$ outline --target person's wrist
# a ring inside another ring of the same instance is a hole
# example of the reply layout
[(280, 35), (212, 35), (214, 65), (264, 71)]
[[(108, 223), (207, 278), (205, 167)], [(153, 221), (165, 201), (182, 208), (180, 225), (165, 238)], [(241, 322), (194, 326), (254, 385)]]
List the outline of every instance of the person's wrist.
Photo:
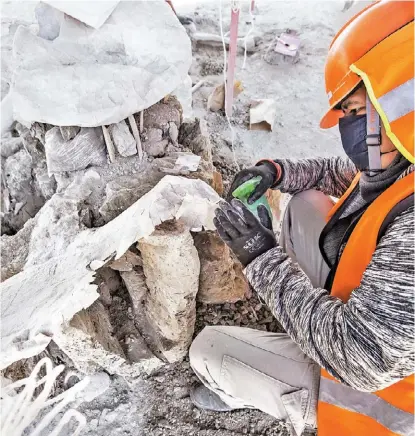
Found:
[(282, 169), (280, 165), (276, 162), (270, 159), (264, 159), (259, 161), (256, 165), (257, 166), (264, 165), (272, 171), (274, 176), (273, 186), (275, 186), (281, 179), (282, 173)]

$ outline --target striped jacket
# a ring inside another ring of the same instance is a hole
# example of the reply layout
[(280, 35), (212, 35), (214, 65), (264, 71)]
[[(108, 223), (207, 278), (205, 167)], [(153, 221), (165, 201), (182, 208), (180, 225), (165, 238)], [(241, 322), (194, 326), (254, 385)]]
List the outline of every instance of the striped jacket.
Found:
[[(354, 291), (346, 304), (331, 296), (327, 290), (314, 287), (303, 271), (278, 246), (253, 261), (246, 269), (247, 278), (255, 290), (267, 304), (288, 334), (307, 355), (342, 382), (358, 390), (372, 392), (386, 387), (414, 372), (414, 248), (415, 244), (414, 209), (410, 207), (392, 222), (381, 239), (358, 287)], [(317, 189), (330, 196), (340, 197), (350, 184), (356, 173), (355, 166), (347, 159), (338, 157), (293, 161), (289, 160), (277, 161), (283, 165), (284, 177), (278, 188), (283, 192), (293, 194), (309, 189)], [(405, 173), (414, 169), (412, 165)]]

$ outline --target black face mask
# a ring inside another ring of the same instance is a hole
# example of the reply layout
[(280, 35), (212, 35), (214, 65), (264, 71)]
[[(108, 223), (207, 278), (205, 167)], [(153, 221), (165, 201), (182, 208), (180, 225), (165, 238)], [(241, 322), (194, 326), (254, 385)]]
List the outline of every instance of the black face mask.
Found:
[(369, 166), (368, 147), (366, 143), (367, 131), (367, 121), (365, 113), (364, 115), (360, 115), (344, 117), (339, 119), (339, 129), (344, 150), (347, 155), (361, 172), (368, 170)]

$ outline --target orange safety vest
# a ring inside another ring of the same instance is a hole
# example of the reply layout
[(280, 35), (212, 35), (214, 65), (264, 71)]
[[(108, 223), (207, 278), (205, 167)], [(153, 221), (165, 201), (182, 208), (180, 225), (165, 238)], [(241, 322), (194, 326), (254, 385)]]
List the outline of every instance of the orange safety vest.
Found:
[[(409, 376), (385, 389), (372, 393), (358, 391), (339, 382), (322, 368), (317, 416), (318, 424), (318, 436), (403, 436), (414, 435), (414, 375)], [(359, 220), (348, 241), (341, 256), (334, 278), (331, 294), (346, 303), (355, 288), (359, 286), (363, 274), (371, 259), (376, 248), (379, 231), (383, 222), (391, 210), (402, 200), (414, 193), (414, 172), (396, 182), (379, 196), (367, 209)], [(344, 202), (359, 181), (360, 175), (358, 174), (347, 191), (330, 212), (330, 217)]]

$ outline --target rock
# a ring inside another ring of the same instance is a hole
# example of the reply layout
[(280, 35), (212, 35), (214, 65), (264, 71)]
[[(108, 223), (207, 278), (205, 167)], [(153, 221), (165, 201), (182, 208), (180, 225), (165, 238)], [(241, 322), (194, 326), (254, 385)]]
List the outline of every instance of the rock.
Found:
[(198, 288), (200, 265), (198, 255), (189, 231), (178, 222), (161, 225), (151, 236), (145, 238), (138, 243), (143, 260), (143, 267), (146, 278), (146, 283), (149, 290), (145, 307), (147, 318), (160, 336), (160, 341), (163, 347), (162, 352), (165, 358), (170, 362), (178, 361), (185, 356), (192, 339), (195, 321), (195, 300)]
[[(213, 112), (217, 112), (225, 107), (225, 87), (223, 83), (215, 87), (215, 88), (209, 97), (207, 103), (207, 109)], [(234, 99), (244, 90), (240, 81), (235, 81), (233, 93)]]
[(29, 251), (29, 245), (32, 232), (36, 222), (36, 218), (27, 221), (21, 230), (19, 230), (14, 236), (2, 235), (1, 238), (1, 263), (0, 261), (1, 269), (1, 281), (4, 281), (22, 271), (27, 259)]
[[(160, 338), (156, 331), (151, 324), (148, 319), (144, 308), (148, 294), (148, 289), (146, 283), (146, 279), (142, 268), (139, 267), (131, 271), (124, 271), (120, 273), (125, 286), (129, 294), (132, 303), (133, 311), (134, 323), (141, 335), (138, 342), (134, 340), (134, 345), (136, 348), (140, 341), (147, 345), (138, 347), (142, 350), (148, 348), (158, 356), (161, 356), (163, 347), (160, 342)], [(133, 358), (129, 357), (133, 359), (137, 354), (132, 346)]]
[(77, 328), (69, 326), (60, 331), (56, 332), (54, 338), (59, 347), (71, 358), (77, 370), (86, 374), (93, 374), (104, 369), (110, 374), (117, 374), (126, 377), (136, 377), (143, 374), (148, 374), (160, 368), (163, 364), (158, 358), (154, 357), (143, 360), (137, 363), (129, 363), (122, 357), (117, 354), (109, 352), (100, 344), (92, 339), (90, 335), (86, 334), (81, 330)]
[(222, 175), (218, 171), (214, 170), (213, 173), (213, 179), (212, 186), (215, 191), (221, 196), (223, 196), (224, 192), (224, 189)]
[(166, 153), (167, 148), (169, 143), (167, 139), (154, 143), (146, 143), (144, 148), (148, 155), (154, 157), (163, 157)]
[(161, 157), (165, 155), (167, 147), (169, 143), (168, 139), (163, 139), (163, 133), (161, 129), (149, 128), (146, 133), (146, 140), (143, 144), (144, 150), (149, 156), (157, 157)]
[(163, 131), (160, 129), (154, 128), (150, 128), (146, 130), (145, 139), (145, 143), (156, 143), (162, 141), (163, 137)]
[(221, 304), (227, 302), (233, 303), (243, 299), (248, 288), (248, 284), (243, 275), (242, 269), (238, 269), (237, 265), (231, 257), (229, 249), (216, 233), (210, 232), (200, 232), (194, 236), (195, 245), (198, 251), (201, 265), (201, 269), (199, 283), (199, 291), (197, 295), (198, 301), (211, 304)]
[(195, 154), (202, 155), (206, 152), (211, 153), (211, 144), (209, 139), (209, 135), (206, 121), (197, 118), (193, 121), (186, 121), (180, 126), (179, 137), (178, 139), (179, 143), (188, 148)]
[(204, 60), (203, 60), (200, 65), (201, 70), (200, 74), (203, 76), (216, 75), (222, 74), (223, 72), (223, 62), (218, 61), (213, 59), (208, 58)]
[(5, 185), (2, 182), (2, 190), (7, 189), (10, 200), (10, 210), (3, 216), (2, 223), (2, 233), (11, 234), (15, 233), (22, 228), (29, 219), (33, 218), (45, 203), (45, 199), (40, 191), (37, 187), (32, 176), (34, 162), (30, 155), (23, 148), (11, 156), (5, 161), (2, 175)]
[(152, 353), (149, 349), (145, 341), (141, 335), (137, 332), (136, 334), (132, 334), (128, 336), (125, 340), (126, 352), (127, 357), (130, 362), (139, 362), (146, 359), (150, 359), (156, 356)]
[(36, 138), (44, 147), (45, 143), (45, 140), (46, 128), (45, 124), (35, 122), (37, 123), (33, 123), (30, 129), (30, 134), (31, 132), (32, 137)]
[(58, 0), (45, 0), (45, 2), (62, 12), (96, 29), (100, 28), (110, 16), (119, 2), (118, 0), (109, 0), (99, 4), (89, 3), (77, 3)]
[(54, 193), (56, 192), (57, 186), (56, 180), (54, 176), (49, 176), (46, 161), (40, 161), (34, 170), (34, 172), (36, 183), (42, 195), (46, 200), (51, 198)]
[(30, 247), (30, 251), (27, 260), (26, 267), (41, 265), (63, 252), (72, 242), (76, 235), (86, 228), (82, 221), (82, 212), (88, 199), (93, 191), (101, 184), (100, 176), (93, 170), (88, 170), (83, 174), (78, 174), (64, 192), (59, 195), (55, 195), (47, 202), (44, 205), (38, 213), (36, 225), (31, 234)]
[(109, 128), (115, 146), (119, 154), (124, 157), (128, 157), (137, 154), (137, 144), (125, 121), (124, 120), (116, 124), (112, 124)]
[(100, 129), (92, 128), (82, 128), (79, 134), (73, 140), (65, 141), (62, 136), (60, 129), (58, 127), (54, 127), (46, 133), (45, 139), (46, 141), (45, 146), (47, 166), (49, 173), (57, 173), (67, 171), (75, 171), (87, 168), (92, 165), (101, 166), (107, 164), (106, 151), (103, 136)]
[(40, 160), (45, 160), (45, 155), (44, 148), (38, 140), (38, 139), (34, 137), (29, 129), (25, 126), (18, 122), (15, 124), (15, 128), (19, 135), (22, 141), (25, 151), (30, 155), (33, 160), (34, 165)]
[(99, 289), (101, 292), (101, 286), (105, 283), (105, 293), (109, 293), (111, 295), (117, 293), (122, 286), (122, 282), (119, 274), (115, 271), (108, 267), (103, 267), (98, 270), (96, 274), (97, 278), (97, 282), (99, 283)]
[(78, 133), (80, 132), (81, 128), (78, 126), (62, 126), (60, 127), (59, 127), (61, 134), (61, 135), (64, 140), (65, 141), (69, 141), (74, 138), (75, 138)]
[(192, 80), (189, 74), (183, 81), (171, 94), (176, 97), (179, 102), (181, 106), (181, 111), (184, 118), (192, 118), (193, 116), (192, 102), (193, 98), (192, 93)]
[(99, 372), (90, 376), (90, 380), (87, 386), (78, 394), (77, 398), (83, 402), (88, 402), (92, 401), (96, 398), (103, 394), (109, 387), (111, 382), (110, 378), (107, 373), (103, 372)]
[[(131, 115), (149, 107), (177, 88), (187, 76), (192, 59), (190, 40), (186, 32), (165, 2), (120, 2), (109, 17), (97, 30), (66, 14), (61, 22), (59, 35), (51, 42), (33, 34), (27, 27), (19, 26), (14, 37), (13, 50), (15, 65), (13, 77), (13, 108), (17, 119), (30, 123), (35, 121), (47, 123), (57, 126), (71, 126), (92, 127), (117, 123)], [(58, 6), (64, 2), (55, 2)], [(50, 31), (52, 37), (57, 34)]]
[(18, 152), (23, 146), (22, 141), (20, 137), (2, 137), (1, 140), (1, 155), (3, 158), (7, 158)]
[(168, 96), (167, 98), (152, 106), (144, 111), (144, 128), (149, 129), (159, 129), (163, 132), (168, 132), (169, 124), (170, 122), (174, 122), (178, 128), (182, 121), (182, 111), (181, 106), (178, 100), (173, 96)]
[[(75, 314), (92, 304), (99, 296), (94, 279), (96, 273), (88, 267), (94, 261), (108, 261), (115, 253), (121, 257), (136, 241), (152, 234), (157, 226), (166, 220), (179, 219), (187, 231), (197, 232), (204, 228), (213, 230), (214, 210), (219, 199), (214, 190), (200, 180), (192, 180), (181, 177), (166, 176), (149, 192), (114, 220), (98, 228), (89, 229), (80, 224), (79, 212), (96, 184), (101, 184), (99, 176), (92, 170), (89, 177), (76, 179), (61, 195), (54, 195), (46, 204), (36, 218), (37, 222), (32, 232), (30, 249), (24, 270), (2, 283), (1, 299), (2, 315), (0, 370), (15, 361), (35, 355), (44, 350), (52, 338), (77, 366), (92, 371), (104, 366), (110, 373), (135, 374), (151, 368), (159, 359), (129, 365), (122, 357), (108, 351), (88, 334), (71, 326), (65, 327)], [(146, 282), (154, 296), (158, 294), (155, 285), (160, 277), (164, 297), (170, 299), (172, 295), (169, 289), (178, 290), (169, 306), (169, 310), (177, 315), (171, 331), (161, 332), (165, 347), (170, 348), (167, 338), (178, 341), (170, 356), (174, 358), (185, 353), (185, 345), (191, 340), (190, 321), (194, 307), (194, 295), (197, 291), (199, 275), (196, 271), (197, 253), (183, 230), (177, 239), (170, 235), (175, 241), (171, 249), (176, 265), (168, 264), (169, 247), (153, 245), (159, 240), (151, 241), (147, 244), (150, 262)], [(160, 259), (165, 258), (163, 274), (166, 270), (183, 273), (181, 281), (176, 275), (158, 277), (151, 265), (158, 266), (157, 255), (160, 251)], [(163, 243), (168, 242), (169, 236), (160, 235)], [(155, 314), (157, 309), (155, 305), (149, 304)], [(163, 323), (163, 317), (156, 321)]]
[(163, 177), (163, 173), (159, 172), (156, 166), (142, 173), (142, 175), (137, 177), (125, 176), (108, 183), (105, 188), (106, 196), (104, 201), (99, 211), (106, 223), (107, 222), (111, 221), (130, 206), (136, 201), (150, 191)]
[(266, 194), (266, 197), (270, 206), (273, 216), (273, 226), (274, 230), (276, 230), (278, 225), (281, 221), (282, 217), (282, 195), (281, 191), (277, 190), (268, 190)]
[(137, 254), (132, 252), (133, 251), (128, 250), (125, 254), (116, 260), (112, 261), (109, 265), (111, 269), (119, 271), (132, 271), (135, 266), (142, 266), (142, 261), (141, 257)]
[(190, 394), (189, 388), (188, 387), (184, 387), (176, 386), (173, 390), (173, 397), (177, 400), (179, 400), (188, 397)]
[(179, 133), (177, 125), (173, 122), (169, 122), (169, 131), (168, 131), (170, 139), (171, 139), (173, 143), (177, 143)]
[(99, 343), (105, 350), (123, 357), (125, 357), (123, 350), (118, 340), (112, 335), (112, 327), (108, 311), (100, 301), (95, 301), (90, 307), (75, 314), (70, 322), (70, 326), (79, 329)]
[(125, 271), (121, 272), (121, 277), (129, 293), (131, 299), (134, 312), (137, 313), (142, 310), (142, 307), (148, 292), (148, 287), (147, 289), (145, 277), (141, 268), (140, 272), (134, 271)]

